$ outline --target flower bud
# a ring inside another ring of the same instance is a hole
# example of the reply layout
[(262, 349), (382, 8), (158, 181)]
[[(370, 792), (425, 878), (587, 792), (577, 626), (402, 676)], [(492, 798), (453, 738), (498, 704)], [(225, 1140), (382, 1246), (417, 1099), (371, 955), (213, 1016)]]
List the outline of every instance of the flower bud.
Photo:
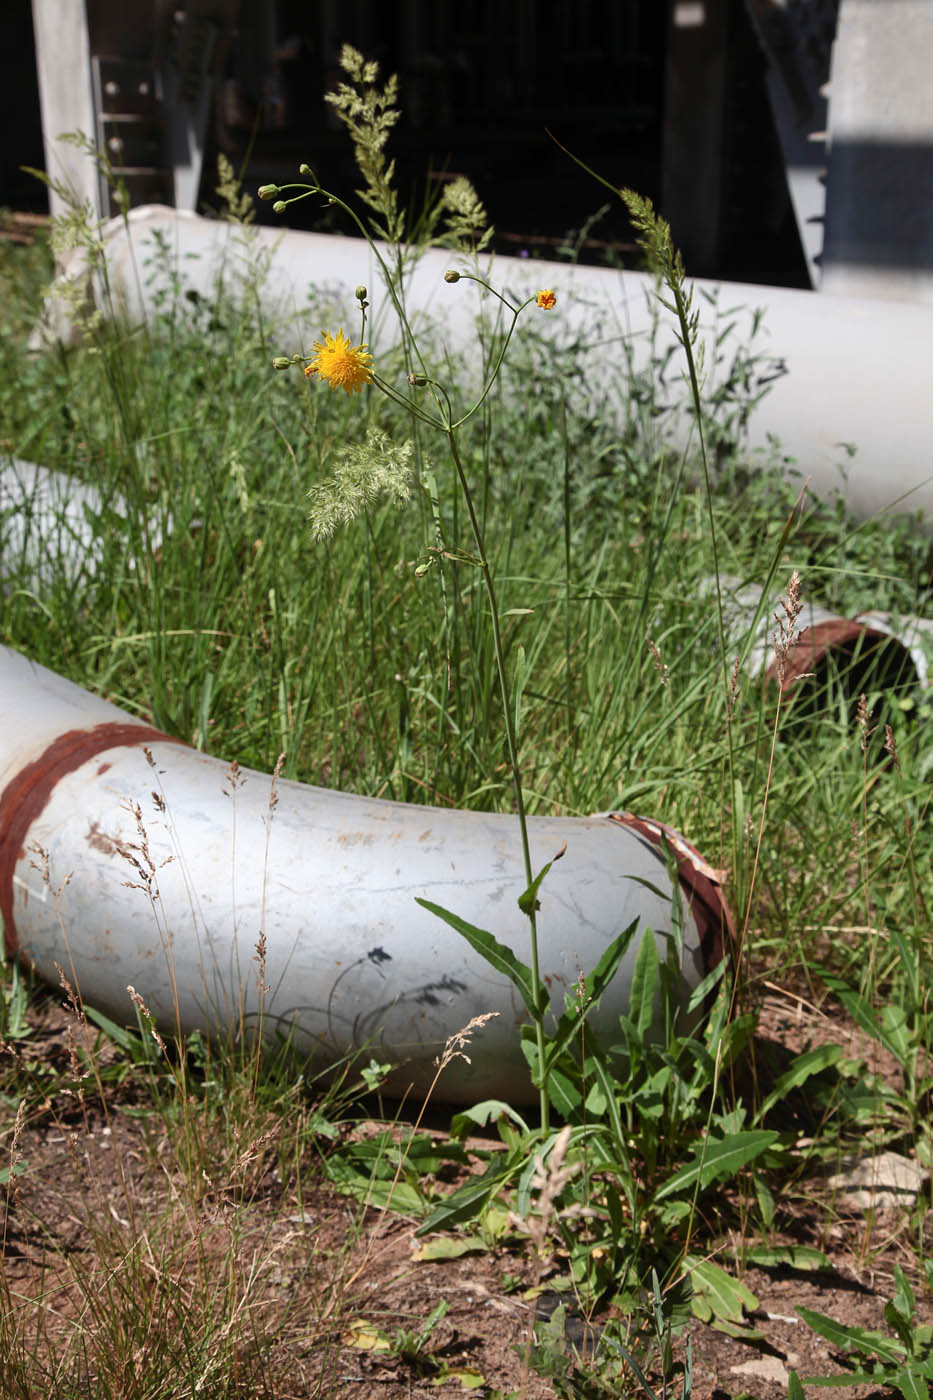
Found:
[(365, 302), (367, 298), (367, 289), (365, 285), (358, 285), (355, 290), (355, 297), (361, 302)]
[(262, 200), (274, 199), (279, 193), (279, 187), (274, 184), (267, 184), (258, 188), (258, 197)]
[(302, 163), (299, 167), (299, 174), (305, 176), (311, 176), (313, 172), (307, 163)]
[(460, 273), (454, 269), (450, 269), (445, 272), (444, 277), (445, 282), (452, 284), (458, 282), (460, 279)]
[(276, 370), (285, 370), (291, 367), (292, 361), (289, 357), (281, 356), (275, 356), (272, 361), (273, 368)]
[(273, 212), (280, 214), (285, 212), (287, 205), (285, 201), (279, 200), (273, 206)]

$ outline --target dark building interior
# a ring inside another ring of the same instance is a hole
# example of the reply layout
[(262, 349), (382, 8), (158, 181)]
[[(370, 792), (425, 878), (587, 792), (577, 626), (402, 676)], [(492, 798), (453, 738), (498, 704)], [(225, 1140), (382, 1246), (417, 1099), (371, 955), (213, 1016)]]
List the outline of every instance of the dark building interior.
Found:
[[(200, 204), (211, 204), (218, 151), (228, 155), (248, 189), (296, 177), (299, 162), (308, 161), (324, 185), (346, 193), (358, 184), (348, 136), (322, 95), (340, 80), (338, 54), (345, 41), (379, 62), (383, 78), (397, 72), (402, 116), (389, 142), (401, 193), (416, 208), (436, 182), (458, 172), (469, 175), (489, 213), (500, 252), (631, 264), (638, 259), (620, 202), (576, 165), (561, 145), (614, 185), (628, 185), (651, 197), (669, 217), (690, 271), (700, 275), (801, 286), (809, 285), (765, 84), (766, 61), (744, 0), (718, 0), (710, 6), (709, 51), (705, 56), (672, 28), (672, 6), (657, 0), (621, 0), (610, 7), (596, 0), (407, 0), (390, 6), (369, 0), (265, 0), (188, 0), (187, 5), (157, 0), (87, 0), (89, 38), (101, 75), (146, 72), (171, 63), (207, 15), (221, 37), (212, 52), (211, 110), (205, 133)], [(43, 163), (29, 0), (7, 0), (2, 20), (7, 120), (0, 204), (23, 209), (43, 209), (44, 191), (19, 165)], [(171, 173), (160, 147), (159, 112), (133, 113), (134, 154), (124, 158), (132, 203), (172, 202)], [(295, 226), (343, 231), (332, 209), (314, 209), (309, 200), (289, 212)], [(262, 221), (276, 221), (268, 205), (258, 206)]]

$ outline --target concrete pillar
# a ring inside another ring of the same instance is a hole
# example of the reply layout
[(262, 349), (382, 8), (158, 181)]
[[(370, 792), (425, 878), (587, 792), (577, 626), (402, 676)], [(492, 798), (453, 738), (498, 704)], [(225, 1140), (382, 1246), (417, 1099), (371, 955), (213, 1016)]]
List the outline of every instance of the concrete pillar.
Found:
[(727, 54), (727, 0), (670, 0), (665, 76), (662, 182), (660, 209), (671, 225), (673, 236), (692, 275), (710, 275), (718, 267), (721, 235), (723, 160), (723, 132)]
[[(93, 143), (96, 135), (88, 27), (85, 0), (32, 0), (32, 6), (46, 173), (63, 182), (80, 202), (89, 201), (97, 217), (101, 215), (99, 180), (95, 160), (85, 152), (57, 139), (65, 132), (80, 131)], [(49, 194), (50, 213), (58, 216), (67, 210), (67, 201), (50, 189)]]
[(830, 80), (828, 181), (821, 290), (835, 294), (933, 302), (933, 3), (929, 0), (841, 0)]

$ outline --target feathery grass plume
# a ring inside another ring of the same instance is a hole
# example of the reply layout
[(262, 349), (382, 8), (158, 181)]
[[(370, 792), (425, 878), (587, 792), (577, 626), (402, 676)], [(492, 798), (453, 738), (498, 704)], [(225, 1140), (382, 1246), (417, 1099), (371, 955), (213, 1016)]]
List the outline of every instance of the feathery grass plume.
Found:
[(780, 611), (775, 611), (773, 617), (778, 626), (771, 636), (775, 652), (777, 675), (779, 687), (783, 689), (786, 674), (788, 657), (799, 636), (797, 625), (802, 608), (800, 595), (801, 587), (801, 580), (798, 572), (794, 569), (789, 580), (786, 595), (782, 595), (779, 601)]
[(318, 541), (330, 538), (338, 527), (349, 523), (380, 497), (387, 496), (398, 505), (410, 497), (413, 472), (410, 461), (414, 449), (410, 440), (402, 444), (393, 443), (385, 432), (376, 428), (369, 428), (364, 443), (347, 445), (343, 448), (333, 476), (313, 486), (308, 494), (312, 504), (309, 516), (312, 535)]
[(646, 644), (652, 658), (652, 662), (663, 686), (667, 687), (669, 683), (669, 667), (663, 661), (659, 647), (650, 636), (646, 636)]
[(255, 221), (255, 210), (252, 196), (243, 191), (241, 178), (237, 175), (229, 158), (222, 151), (217, 157), (217, 174), (218, 182), (214, 191), (221, 202), (220, 216), (226, 223), (249, 224)]
[(333, 107), (352, 139), (355, 161), (366, 183), (365, 188), (356, 192), (382, 221), (374, 220), (373, 227), (379, 236), (392, 243), (401, 241), (404, 230), (404, 217), (398, 206), (398, 196), (394, 187), (395, 163), (386, 159), (385, 148), (392, 129), (400, 118), (400, 111), (395, 105), (398, 93), (397, 75), (390, 76), (381, 90), (377, 85), (379, 66), (374, 60), (364, 60), (363, 55), (350, 44), (343, 44), (338, 62), (350, 81), (340, 83), (335, 91), (325, 94), (325, 100)]
[(622, 189), (620, 193), (636, 233), (636, 242), (644, 254), (653, 273), (667, 286), (674, 298), (673, 303), (663, 297), (659, 298), (662, 304), (680, 319), (678, 338), (686, 349), (688, 342), (696, 351), (698, 378), (702, 373), (703, 346), (698, 337), (699, 313), (692, 307), (693, 289), (687, 282), (682, 256), (674, 244), (669, 223), (655, 210), (651, 200), (630, 189)]
[(441, 196), (441, 202), (445, 223), (444, 244), (459, 251), (477, 254), (487, 248), (495, 231), (489, 223), (487, 212), (471, 181), (465, 175), (458, 175), (445, 186)]

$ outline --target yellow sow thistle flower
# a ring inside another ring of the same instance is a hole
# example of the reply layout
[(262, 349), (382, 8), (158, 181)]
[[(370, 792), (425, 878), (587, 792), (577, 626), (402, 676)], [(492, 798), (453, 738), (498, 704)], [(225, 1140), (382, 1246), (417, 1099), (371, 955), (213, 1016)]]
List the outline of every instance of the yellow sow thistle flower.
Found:
[(536, 302), (538, 308), (548, 310), (553, 309), (556, 303), (556, 297), (554, 291), (550, 289), (545, 289), (538, 292)]
[(361, 389), (366, 384), (372, 382), (372, 356), (363, 344), (355, 348), (340, 328), (335, 337), (323, 332), (323, 342), (314, 342), (312, 348), (316, 352), (304, 371), (306, 376), (317, 375), (334, 389), (343, 388), (349, 395)]

